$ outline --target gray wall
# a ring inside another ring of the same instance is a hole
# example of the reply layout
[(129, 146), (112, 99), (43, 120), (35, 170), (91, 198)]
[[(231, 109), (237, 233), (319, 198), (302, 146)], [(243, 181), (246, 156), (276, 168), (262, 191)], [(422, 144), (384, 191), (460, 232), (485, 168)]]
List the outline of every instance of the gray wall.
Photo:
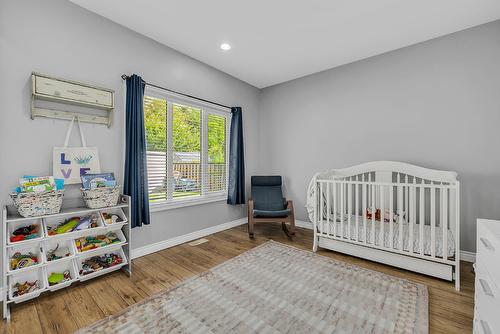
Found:
[(500, 21), (488, 24), (354, 63), (264, 89), (261, 104), (261, 127), (262, 173), (270, 172), (284, 175), (288, 196), (296, 201), (297, 219), (308, 220), (304, 209), (307, 184), (316, 171), (345, 167), (363, 162), (377, 160), (397, 160), (432, 168), (457, 171), (461, 182), (461, 202), (462, 250), (475, 251), (475, 218), (500, 218)]
[[(17, 184), (17, 179), (24, 174), (48, 175), (52, 173), (51, 153), (54, 146), (61, 146), (69, 122), (38, 118), (33, 121), (29, 118), (30, 94), (30, 75), (32, 71), (94, 84), (116, 90), (116, 104), (115, 123), (110, 129), (100, 125), (83, 124), (88, 146), (97, 146), (100, 151), (101, 166), (103, 171), (115, 171), (121, 180), (123, 174), (124, 108), (124, 87), (120, 74), (125, 73), (137, 73), (146, 80), (183, 92), (196, 95), (229, 105), (242, 106), (244, 111), (247, 169), (248, 176), (258, 170), (258, 118), (259, 90), (219, 71), (81, 8), (64, 0), (41, 1), (37, 0), (9, 1), (0, 0), (0, 161), (0, 196), (2, 205), (9, 203), (8, 191)], [(153, 213), (151, 226), (133, 229), (132, 248), (139, 247), (246, 216), (244, 208), (227, 206), (223, 201), (217, 203)], [(78, 197), (78, 190), (73, 185), (66, 197)], [(74, 128), (72, 142), (77, 145), (78, 133)]]

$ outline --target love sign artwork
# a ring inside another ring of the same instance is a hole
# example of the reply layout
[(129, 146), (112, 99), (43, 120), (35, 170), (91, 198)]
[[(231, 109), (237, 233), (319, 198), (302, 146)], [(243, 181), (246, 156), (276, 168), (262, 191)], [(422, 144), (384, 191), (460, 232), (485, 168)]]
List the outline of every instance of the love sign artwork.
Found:
[(53, 176), (56, 178), (60, 178), (65, 180), (65, 184), (74, 184), (81, 183), (80, 175), (89, 174), (100, 173), (100, 166), (97, 148), (91, 147), (54, 147), (53, 152)]

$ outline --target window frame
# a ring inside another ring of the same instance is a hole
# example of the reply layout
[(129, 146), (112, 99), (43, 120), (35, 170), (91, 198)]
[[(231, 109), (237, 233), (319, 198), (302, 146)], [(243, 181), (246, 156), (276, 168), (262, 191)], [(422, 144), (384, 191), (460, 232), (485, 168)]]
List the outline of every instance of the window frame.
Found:
[[(231, 113), (230, 109), (169, 92), (150, 86), (146, 86), (144, 96), (147, 96), (166, 100), (167, 126), (166, 140), (167, 144), (166, 161), (166, 166), (167, 190), (167, 199), (165, 200), (154, 202), (149, 201), (149, 191), (148, 194), (148, 199), (151, 212), (155, 212), (178, 208), (227, 200), (229, 175), (229, 152)], [(172, 197), (173, 184), (172, 180), (173, 172), (173, 158), (172, 139), (173, 117), (173, 104), (178, 104), (201, 109), (200, 118), (201, 125), (200, 134), (200, 153), (201, 183), (200, 196), (174, 198)], [(208, 114), (226, 117), (225, 136), (226, 152), (225, 156), (226, 188), (222, 191), (208, 193), (206, 190), (207, 186), (208, 150)]]

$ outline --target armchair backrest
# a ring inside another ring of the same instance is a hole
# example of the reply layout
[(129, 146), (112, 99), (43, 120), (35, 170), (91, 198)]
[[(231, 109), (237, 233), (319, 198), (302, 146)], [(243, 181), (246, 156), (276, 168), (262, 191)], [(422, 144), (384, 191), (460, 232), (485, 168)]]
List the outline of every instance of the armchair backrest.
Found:
[(254, 209), (261, 210), (274, 211), (282, 210), (286, 208), (285, 201), (282, 191), (282, 180), (281, 176), (251, 176), (251, 193), (254, 204)]

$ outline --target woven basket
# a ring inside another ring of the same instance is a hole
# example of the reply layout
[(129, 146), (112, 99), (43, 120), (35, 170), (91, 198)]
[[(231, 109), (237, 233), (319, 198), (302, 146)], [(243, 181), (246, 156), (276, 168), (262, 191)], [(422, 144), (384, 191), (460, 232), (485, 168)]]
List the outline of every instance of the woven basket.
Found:
[(64, 194), (64, 190), (55, 190), (51, 191), (36, 193), (14, 193), (10, 194), (16, 208), (22, 217), (33, 217), (45, 215), (56, 214), (60, 212)]
[(81, 188), (82, 195), (84, 200), (87, 207), (92, 209), (116, 206), (118, 203), (120, 192), (120, 186), (115, 186), (113, 187), (106, 187), (91, 189), (85, 189)]

